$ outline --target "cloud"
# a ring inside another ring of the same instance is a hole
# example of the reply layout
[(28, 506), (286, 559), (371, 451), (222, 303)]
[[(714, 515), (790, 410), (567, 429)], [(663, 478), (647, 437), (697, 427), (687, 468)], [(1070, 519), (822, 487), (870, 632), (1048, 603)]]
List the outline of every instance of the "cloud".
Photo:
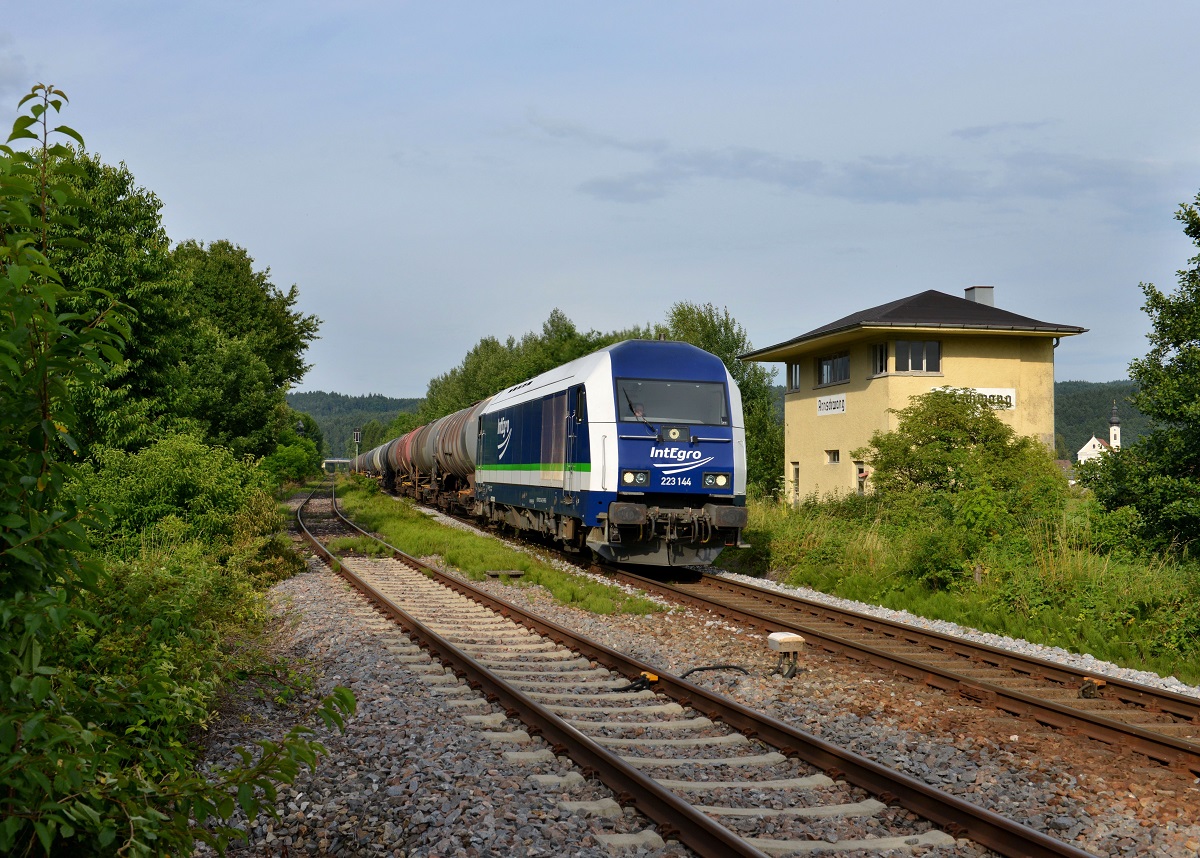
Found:
[[(688, 183), (709, 180), (758, 183), (794, 193), (859, 202), (879, 202), (914, 205), (930, 201), (966, 202), (1101, 196), (1125, 211), (1139, 208), (1138, 200), (1165, 186), (1178, 171), (1177, 165), (1114, 159), (1103, 159), (1032, 149), (985, 155), (975, 154), (952, 156), (866, 155), (844, 160), (826, 160), (783, 154), (750, 147), (680, 148), (661, 141), (625, 140), (567, 123), (539, 119), (534, 124), (545, 134), (586, 147), (622, 151), (640, 155), (648, 162), (644, 168), (585, 180), (576, 187), (581, 193), (601, 200), (631, 204), (645, 203), (664, 198)], [(1029, 122), (987, 127), (1031, 130), (1046, 124)]]
[(1012, 132), (1027, 132), (1036, 131), (1055, 123), (1044, 120), (1042, 121), (1018, 122), (1007, 122), (988, 125), (966, 127), (952, 131), (950, 135), (963, 139), (974, 139)]
[(657, 140), (628, 140), (597, 132), (579, 125), (559, 120), (547, 119), (532, 113), (529, 117), (530, 124), (550, 137), (567, 142), (577, 142), (596, 148), (604, 148), (637, 153), (654, 154), (668, 151), (669, 147), (665, 141)]

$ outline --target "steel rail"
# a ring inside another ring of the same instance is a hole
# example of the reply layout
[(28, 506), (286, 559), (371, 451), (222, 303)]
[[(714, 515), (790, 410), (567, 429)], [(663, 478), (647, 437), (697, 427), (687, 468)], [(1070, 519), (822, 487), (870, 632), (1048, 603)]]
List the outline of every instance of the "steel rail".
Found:
[[(633, 805), (654, 822), (665, 837), (675, 837), (704, 858), (739, 856), (746, 858), (770, 858), (765, 853), (627, 763), (485, 668), (477, 661), (415, 618), (342, 563), (311, 534), (301, 516), (303, 505), (297, 511), (297, 524), (305, 538), (336, 572), (422, 643), (444, 663), (466, 677), (468, 685), (500, 705), (509, 717), (518, 717), (536, 734), (540, 733), (556, 753), (568, 756), (587, 772), (599, 778), (612, 790), (622, 805)], [(357, 527), (340, 513), (334, 502), (334, 513), (355, 530), (380, 542), (392, 551), (394, 559), (410, 564), (444, 584), (452, 578), (404, 553)], [(464, 595), (473, 596), (479, 592), (465, 592), (452, 588)]]
[[(955, 837), (964, 837), (1011, 858), (1094, 858), (1088, 852), (832, 744), (792, 726), (575, 633), (569, 629), (490, 594), (407, 555), (354, 524), (340, 511), (334, 498), (332, 510), (348, 527), (385, 545), (399, 559), (415, 565), (446, 586), (552, 640), (634, 680), (648, 673), (658, 677), (651, 687), (680, 704), (720, 720), (748, 736), (773, 746), (788, 757), (800, 759), (832, 776), (864, 789), (888, 803), (895, 803), (940, 826)], [(589, 740), (588, 762), (576, 760), (605, 780), (623, 802), (633, 803), (665, 831), (678, 831), (680, 841), (704, 855), (730, 853), (705, 851), (708, 842), (702, 834), (696, 843), (675, 812), (682, 812), (690, 819), (694, 810), (671, 793), (654, 805), (644, 805), (640, 790), (635, 793), (630, 785), (661, 791), (657, 783), (619, 760), (621, 772), (615, 785), (606, 779), (604, 768), (595, 768), (599, 753), (612, 756)], [(583, 735), (531, 700), (513, 708), (518, 712), (539, 710), (552, 726), (534, 725), (549, 738), (571, 748), (566, 739)], [(448, 659), (474, 661), (444, 641)], [(509, 688), (505, 698), (523, 702), (525, 696)], [(349, 581), (353, 579), (342, 564), (331, 561)], [(477, 676), (470, 681), (484, 683), (485, 679)], [(708, 820), (723, 832), (728, 830)], [(329, 553), (318, 547), (324, 557)]]
[[(729, 618), (772, 631), (792, 631), (806, 636), (827, 650), (897, 672), (941, 690), (955, 692), (1018, 716), (1030, 717), (1047, 726), (1067, 731), (1076, 731), (1097, 740), (1137, 752), (1166, 766), (1200, 775), (1200, 744), (1100, 715), (980, 679), (959, 674), (952, 669), (878, 648), (872, 644), (837, 635), (801, 619), (789, 619), (734, 605), (693, 591), (686, 585), (674, 585), (623, 571), (607, 573), (635, 586), (669, 596)], [(977, 659), (989, 666), (1055, 682), (1079, 684), (1093, 674), (1036, 658), (875, 617), (704, 574), (701, 584), (794, 612), (801, 610), (850, 626), (843, 618), (850, 618), (865, 631), (882, 628), (885, 634), (949, 654)], [(1105, 682), (1120, 689), (1118, 699), (1149, 711), (1161, 711), (1200, 724), (1200, 701), (1169, 692), (1160, 692), (1119, 679), (1104, 677)]]

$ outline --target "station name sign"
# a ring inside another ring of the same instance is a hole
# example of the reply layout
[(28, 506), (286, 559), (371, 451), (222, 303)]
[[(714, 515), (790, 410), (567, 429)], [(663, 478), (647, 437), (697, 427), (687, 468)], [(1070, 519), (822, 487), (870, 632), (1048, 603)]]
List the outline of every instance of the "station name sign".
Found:
[(1016, 408), (1017, 398), (1017, 390), (1010, 388), (963, 388), (981, 397), (989, 407), (995, 410), (1012, 410)]
[(846, 413), (846, 398), (845, 394), (837, 394), (817, 397), (817, 412), (818, 416), (824, 416), (832, 414), (842, 414)]

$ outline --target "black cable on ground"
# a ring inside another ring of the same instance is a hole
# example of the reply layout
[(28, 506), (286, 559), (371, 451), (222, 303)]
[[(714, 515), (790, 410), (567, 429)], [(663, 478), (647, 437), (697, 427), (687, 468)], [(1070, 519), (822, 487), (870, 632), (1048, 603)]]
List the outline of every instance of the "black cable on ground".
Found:
[(746, 675), (750, 674), (749, 670), (742, 666), (729, 664), (722, 664), (720, 665), (700, 666), (692, 668), (682, 674), (680, 678), (685, 678), (692, 673), (700, 671), (721, 670), (737, 670)]

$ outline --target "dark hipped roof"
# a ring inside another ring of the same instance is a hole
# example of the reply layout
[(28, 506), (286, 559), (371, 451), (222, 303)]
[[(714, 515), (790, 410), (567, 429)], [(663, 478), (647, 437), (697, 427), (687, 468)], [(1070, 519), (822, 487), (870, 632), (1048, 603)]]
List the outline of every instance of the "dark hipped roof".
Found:
[(778, 359), (764, 356), (828, 336), (860, 328), (892, 327), (909, 328), (943, 327), (947, 328), (1037, 333), (1060, 336), (1076, 335), (1086, 332), (1085, 328), (1040, 321), (991, 306), (933, 290), (928, 290), (919, 294), (857, 312), (784, 342), (740, 355), (743, 360), (768, 360)]

